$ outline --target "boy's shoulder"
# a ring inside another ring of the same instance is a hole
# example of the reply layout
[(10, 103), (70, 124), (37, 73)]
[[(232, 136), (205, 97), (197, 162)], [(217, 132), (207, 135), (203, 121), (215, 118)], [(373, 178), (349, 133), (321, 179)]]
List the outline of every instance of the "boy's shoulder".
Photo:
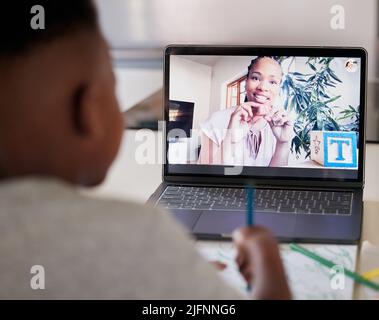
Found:
[[(7, 204), (13, 207), (31, 206), (35, 205), (41, 208), (45, 206), (52, 206), (56, 208), (59, 205), (66, 205), (63, 208), (72, 210), (81, 209), (77, 206), (87, 207), (92, 210), (97, 211), (107, 207), (113, 207), (115, 211), (119, 210), (124, 211), (126, 207), (130, 208), (132, 213), (148, 213), (152, 211), (158, 211), (155, 207), (143, 205), (143, 204), (131, 201), (124, 201), (108, 198), (95, 197), (79, 187), (77, 187), (58, 179), (45, 177), (28, 177), (26, 178), (16, 178), (4, 180), (0, 182), (0, 198), (2, 203)], [(142, 207), (146, 209), (141, 211)]]
[[(0, 231), (2, 238), (0, 245), (0, 255), (5, 258), (0, 263), (0, 297), (53, 298), (69, 297), (80, 298), (133, 296), (133, 292), (127, 290), (117, 282), (116, 277), (128, 283), (133, 279), (139, 280), (138, 266), (144, 261), (141, 257), (141, 252), (147, 253), (149, 262), (149, 257), (159, 245), (165, 246), (167, 242), (161, 239), (154, 226), (161, 224), (161, 230), (171, 230), (171, 223), (164, 213), (158, 209), (136, 203), (94, 198), (83, 194), (77, 188), (58, 180), (47, 178), (31, 178), (13, 179), (0, 182)], [(49, 281), (49, 289), (38, 292), (31, 290), (29, 285), (30, 269), (34, 264), (43, 266)], [(113, 285), (103, 292), (99, 292), (101, 285), (107, 281)], [(10, 294), (11, 287), (16, 289)], [(76, 292), (70, 293), (73, 287)]]
[[(143, 225), (150, 224), (156, 219), (160, 219), (162, 215), (162, 211), (155, 207), (134, 202), (100, 198), (87, 195), (81, 189), (57, 179), (38, 177), (12, 179), (0, 182), (0, 201), (2, 209), (0, 220), (18, 221), (23, 220), (39, 220), (41, 225), (54, 221), (61, 224), (74, 222), (81, 224), (83, 228), (97, 223), (106, 225), (120, 222), (124, 223), (125, 229), (135, 227), (139, 227), (143, 228)], [(28, 221), (28, 223), (35, 224), (31, 221)]]
[[(59, 181), (48, 179), (14, 179), (0, 184), (0, 231), (2, 238), (0, 245), (0, 254), (5, 259), (0, 259), (0, 298), (97, 298), (186, 298), (192, 297), (221, 298), (239, 297), (223, 283), (208, 263), (201, 258), (183, 228), (163, 210), (135, 203), (92, 198), (81, 194), (74, 188)], [(46, 290), (30, 290), (30, 267), (37, 264), (44, 267), (48, 283)], [(188, 279), (183, 274), (192, 275)]]

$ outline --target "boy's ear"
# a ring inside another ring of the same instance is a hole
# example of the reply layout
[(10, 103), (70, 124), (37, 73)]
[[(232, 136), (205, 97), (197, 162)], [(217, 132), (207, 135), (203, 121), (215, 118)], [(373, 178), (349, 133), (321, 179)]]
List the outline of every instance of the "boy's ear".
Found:
[(74, 129), (77, 133), (83, 137), (88, 138), (95, 138), (103, 134), (103, 128), (99, 102), (99, 100), (97, 97), (97, 93), (96, 86), (90, 84), (86, 84), (77, 88), (76, 92), (75, 92), (72, 106), (73, 110), (73, 121)]

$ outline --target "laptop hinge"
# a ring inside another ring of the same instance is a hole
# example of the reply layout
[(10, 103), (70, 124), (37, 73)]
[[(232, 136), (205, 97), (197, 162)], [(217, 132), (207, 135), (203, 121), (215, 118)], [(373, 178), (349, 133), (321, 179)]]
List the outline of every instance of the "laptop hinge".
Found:
[(231, 179), (226, 177), (210, 177), (174, 176), (165, 176), (164, 181), (169, 183), (190, 184), (210, 185), (231, 186), (243, 186), (247, 184), (250, 184), (258, 186), (276, 186), (278, 187), (283, 186), (287, 187), (287, 188), (291, 186), (296, 187), (304, 187), (311, 188), (315, 187), (332, 188), (342, 188), (363, 189), (363, 182), (335, 181), (319, 181), (287, 179), (284, 180), (280, 179), (270, 180), (272, 179), (257, 179), (239, 178), (235, 178)]

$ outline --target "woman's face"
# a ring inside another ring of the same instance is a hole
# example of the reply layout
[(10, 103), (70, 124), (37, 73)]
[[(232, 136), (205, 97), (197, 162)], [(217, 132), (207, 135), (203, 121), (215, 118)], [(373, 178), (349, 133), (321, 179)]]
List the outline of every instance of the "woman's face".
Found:
[(265, 107), (257, 109), (260, 110), (266, 109), (271, 110), (276, 97), (279, 95), (280, 90), (280, 86), (282, 75), (282, 71), (279, 63), (274, 60), (270, 58), (262, 58), (257, 61), (250, 70), (246, 84), (246, 93), (248, 101), (255, 102), (257, 105), (257, 107)]

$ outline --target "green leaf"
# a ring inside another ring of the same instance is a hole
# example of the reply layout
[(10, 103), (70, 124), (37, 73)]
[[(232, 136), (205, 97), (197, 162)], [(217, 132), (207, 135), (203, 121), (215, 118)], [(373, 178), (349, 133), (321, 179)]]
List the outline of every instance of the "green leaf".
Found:
[(330, 118), (330, 120), (334, 127), (336, 131), (339, 131), (340, 129), (340, 127), (334, 119)]
[(325, 106), (327, 104), (335, 101), (341, 97), (341, 95), (339, 95), (337, 96), (332, 98), (327, 100), (327, 101), (324, 102)]
[(315, 66), (311, 63), (308, 63), (312, 70), (316, 72), (317, 72), (317, 70)]
[(337, 76), (330, 68), (329, 70), (329, 74), (332, 78), (338, 82), (342, 83), (342, 82)]

